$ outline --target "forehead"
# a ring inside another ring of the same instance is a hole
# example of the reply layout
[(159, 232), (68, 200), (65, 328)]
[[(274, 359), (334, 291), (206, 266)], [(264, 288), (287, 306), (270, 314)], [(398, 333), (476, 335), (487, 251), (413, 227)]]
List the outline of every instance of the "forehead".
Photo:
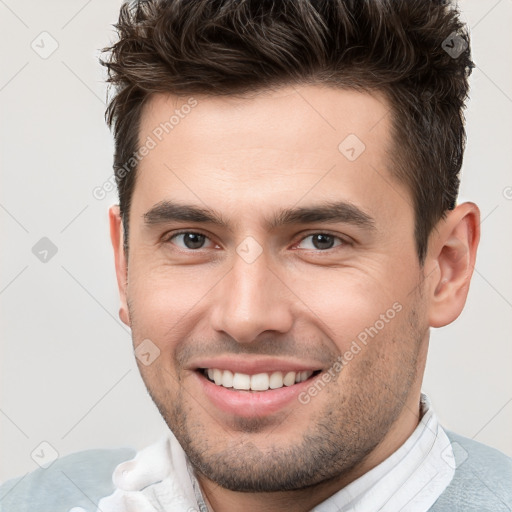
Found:
[[(389, 106), (382, 95), (317, 86), (281, 88), (244, 97), (181, 96), (158, 94), (152, 96), (142, 111), (139, 141), (141, 146), (150, 144), (151, 148), (140, 161), (133, 202), (147, 209), (163, 199), (177, 199), (207, 207), (224, 206), (239, 221), (242, 215), (254, 216), (254, 210), (242, 212), (250, 205), (269, 209), (273, 205), (288, 206), (300, 202), (307, 203), (320, 198), (326, 201), (346, 200), (360, 206), (366, 212), (386, 205), (390, 219), (399, 207), (410, 208), (407, 191), (389, 172), (391, 140)], [(406, 203), (399, 206), (397, 198)]]
[(179, 96), (168, 94), (153, 94), (142, 111), (140, 137), (140, 142), (153, 133), (157, 139), (173, 139), (175, 156), (179, 153), (181, 141), (192, 144), (199, 150), (215, 152), (221, 146), (223, 151), (255, 149), (257, 145), (268, 150), (297, 150), (301, 153), (323, 149), (328, 151), (337, 150), (339, 142), (347, 135), (354, 134), (365, 143), (373, 144), (389, 134), (389, 106), (383, 94), (376, 92), (371, 94), (317, 85), (297, 87), (281, 87), (276, 90), (265, 90), (245, 96)]

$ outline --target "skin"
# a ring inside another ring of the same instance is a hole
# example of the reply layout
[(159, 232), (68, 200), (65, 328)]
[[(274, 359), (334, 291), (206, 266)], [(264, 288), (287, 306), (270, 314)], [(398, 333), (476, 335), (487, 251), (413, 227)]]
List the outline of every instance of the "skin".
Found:
[[(130, 211), (129, 254), (123, 252), (123, 231), (117, 205), (110, 208), (110, 224), (121, 303), (120, 319), (132, 328), (134, 347), (149, 338), (161, 353), (148, 367), (139, 363), (142, 377), (159, 410), (189, 456), (211, 509), (217, 512), (293, 510), (306, 512), (395, 452), (415, 429), (420, 417), (419, 402), (430, 328), (444, 326), (457, 319), (465, 304), (479, 240), (479, 210), (473, 202), (460, 204), (437, 224), (430, 237), (426, 261), (421, 268), (415, 248), (412, 193), (390, 174), (390, 120), (386, 100), (379, 95), (309, 85), (300, 88), (286, 87), (247, 97), (195, 97), (199, 103), (140, 162)], [(266, 361), (284, 360), (325, 371), (349, 349), (353, 340), (397, 303), (402, 307), (307, 405), (295, 400), (273, 413), (249, 417), (220, 410), (203, 392), (195, 365), (204, 356)], [(282, 208), (316, 205), (327, 200), (349, 202), (374, 218), (374, 230), (345, 222), (317, 222), (268, 228), (263, 220)], [(219, 211), (230, 229), (198, 222), (144, 223), (144, 214), (163, 200), (180, 201)], [(154, 94), (143, 111), (140, 133), (141, 142), (189, 98)], [(367, 148), (355, 161), (349, 161), (337, 148), (348, 134), (356, 134)], [(235, 249), (252, 236), (263, 252), (248, 264)], [(169, 238), (181, 228), (207, 236), (199, 249), (187, 247), (183, 236)], [(322, 233), (333, 235), (332, 248), (315, 247), (312, 235)]]

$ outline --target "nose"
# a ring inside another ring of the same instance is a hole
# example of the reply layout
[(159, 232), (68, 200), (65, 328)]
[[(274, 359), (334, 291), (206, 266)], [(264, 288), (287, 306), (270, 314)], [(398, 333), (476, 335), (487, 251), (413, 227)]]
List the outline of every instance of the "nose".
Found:
[(270, 267), (264, 252), (255, 261), (249, 262), (236, 254), (232, 268), (215, 288), (215, 295), (211, 298), (213, 303), (211, 321), (213, 329), (224, 332), (239, 343), (247, 344), (255, 341), (262, 332), (273, 331), (280, 333), (286, 333), (291, 329), (293, 322), (293, 293), (280, 278), (276, 271)]

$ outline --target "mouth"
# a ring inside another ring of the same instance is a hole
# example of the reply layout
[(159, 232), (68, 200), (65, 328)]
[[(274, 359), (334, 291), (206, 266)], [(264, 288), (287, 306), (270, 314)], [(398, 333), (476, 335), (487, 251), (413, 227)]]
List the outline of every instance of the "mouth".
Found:
[(296, 385), (312, 379), (322, 371), (320, 370), (273, 371), (269, 372), (261, 372), (254, 374), (250, 374), (235, 372), (229, 370), (216, 368), (199, 368), (197, 371), (210, 382), (220, 387), (242, 392), (265, 392), (271, 390), (277, 390), (286, 387), (292, 387)]
[(319, 361), (307, 362), (290, 358), (262, 357), (237, 357), (230, 355), (222, 355), (211, 358), (205, 357), (192, 363), (189, 368), (195, 378), (191, 380), (192, 386), (197, 386), (197, 400), (202, 400), (206, 408), (214, 414), (218, 414), (222, 421), (230, 421), (234, 418), (259, 419), (265, 417), (269, 419), (286, 411), (297, 411), (304, 406), (298, 397), (309, 387), (315, 385), (315, 381), (320, 379), (325, 369)]

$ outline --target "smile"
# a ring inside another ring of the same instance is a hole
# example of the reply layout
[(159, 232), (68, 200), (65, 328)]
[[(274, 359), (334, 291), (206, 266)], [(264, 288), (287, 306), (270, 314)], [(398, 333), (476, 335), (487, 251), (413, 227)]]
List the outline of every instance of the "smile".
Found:
[(321, 372), (308, 370), (298, 371), (282, 371), (264, 372), (251, 375), (247, 374), (214, 368), (201, 369), (204, 376), (211, 382), (219, 386), (226, 388), (231, 388), (238, 391), (264, 391), (293, 386), (295, 384), (303, 382)]

